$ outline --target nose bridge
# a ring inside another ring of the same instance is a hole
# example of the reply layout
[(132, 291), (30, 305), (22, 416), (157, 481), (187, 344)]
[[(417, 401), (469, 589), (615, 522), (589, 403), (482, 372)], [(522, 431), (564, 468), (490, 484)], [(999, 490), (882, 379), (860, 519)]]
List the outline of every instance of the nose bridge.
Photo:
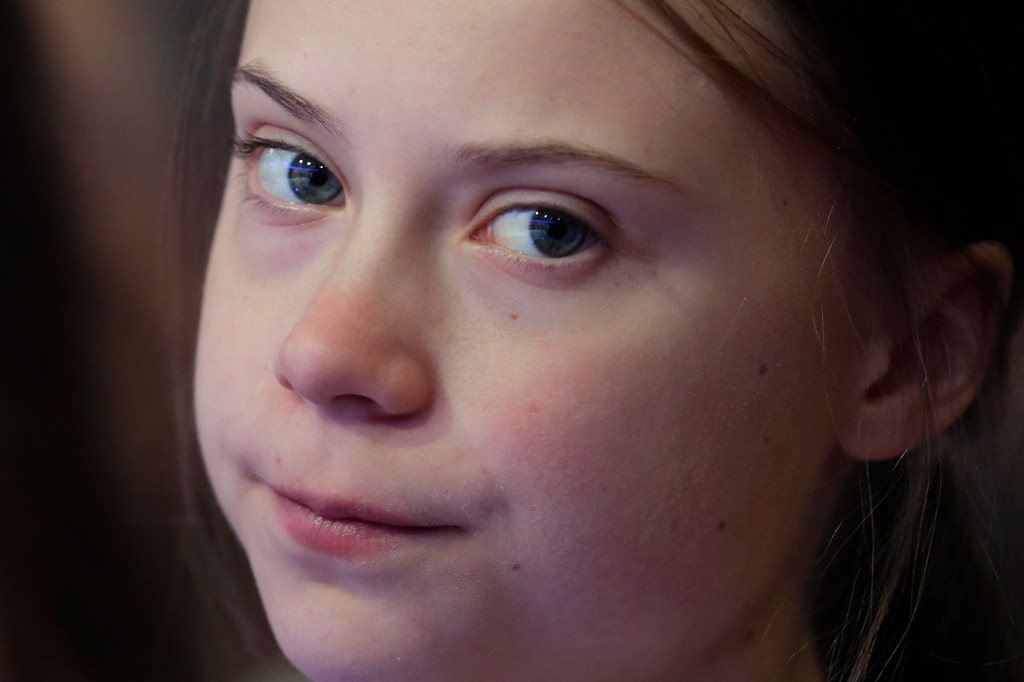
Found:
[(323, 274), (281, 345), (275, 368), (278, 382), (310, 403), (342, 409), (346, 406), (380, 416), (408, 415), (425, 409), (434, 394), (432, 363), (423, 332), (435, 307), (431, 299), (429, 252), (421, 242), (425, 235), (411, 233), (393, 212), (380, 211), (375, 217), (366, 211), (346, 227), (352, 231), (331, 255)]
[(390, 187), (387, 195), (354, 210), (352, 221), (344, 228), (348, 234), (332, 260), (325, 282), (327, 290), (364, 287), (376, 293), (375, 298), (387, 297), (390, 304), (400, 307), (413, 301), (432, 276), (429, 253), (431, 229), (429, 211), (421, 207), (398, 187)]
[(394, 187), (387, 194), (354, 210), (351, 222), (343, 228), (348, 233), (331, 256), (315, 299), (335, 300), (335, 305), (349, 309), (365, 320), (377, 319), (378, 324), (386, 324), (378, 332), (395, 331), (390, 325), (417, 324), (412, 318), (424, 316), (436, 308), (431, 298), (437, 276), (431, 238), (430, 212), (410, 198), (411, 192)]

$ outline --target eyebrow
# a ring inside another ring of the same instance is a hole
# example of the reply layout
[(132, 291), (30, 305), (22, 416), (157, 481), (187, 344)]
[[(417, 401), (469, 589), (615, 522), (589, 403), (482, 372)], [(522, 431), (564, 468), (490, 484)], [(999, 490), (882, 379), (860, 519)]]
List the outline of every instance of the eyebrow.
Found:
[(488, 145), (468, 145), (452, 151), (447, 155), (456, 165), (474, 168), (500, 169), (536, 165), (577, 165), (620, 176), (626, 179), (644, 182), (683, 195), (692, 201), (702, 203), (698, 194), (670, 179), (651, 172), (636, 164), (612, 154), (596, 149), (560, 142), (538, 144)]
[[(607, 152), (583, 146), (561, 142), (543, 142), (534, 144), (470, 144), (450, 150), (443, 156), (456, 166), (474, 169), (506, 169), (524, 166), (557, 165), (573, 165), (586, 167), (655, 186), (683, 196), (693, 203), (703, 203), (700, 195), (666, 177), (653, 173), (634, 163)], [(253, 85), (299, 120), (321, 127), (342, 140), (346, 137), (342, 128), (324, 108), (289, 88), (258, 63), (252, 63), (235, 69), (233, 82)]]
[(236, 68), (232, 81), (236, 84), (248, 84), (256, 87), (298, 119), (308, 123), (320, 126), (335, 136), (341, 138), (345, 137), (341, 128), (324, 108), (290, 89), (273, 76), (264, 67), (254, 63)]

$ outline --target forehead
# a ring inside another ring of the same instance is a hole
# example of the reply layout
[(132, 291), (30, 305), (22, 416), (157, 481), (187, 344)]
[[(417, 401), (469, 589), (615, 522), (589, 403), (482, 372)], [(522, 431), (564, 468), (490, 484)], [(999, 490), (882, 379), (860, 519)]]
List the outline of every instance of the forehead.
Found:
[[(283, 3), (273, 0), (252, 0), (249, 20), (250, 41), (263, 33), (291, 34), (280, 46), (312, 58), (331, 44), (342, 41), (360, 52), (371, 46), (390, 46), (396, 58), (415, 58), (440, 66), (459, 62), (468, 52), (483, 66), (494, 60), (521, 66), (542, 65), (550, 72), (552, 62), (560, 63), (555, 72), (579, 76), (588, 72), (598, 75), (606, 60), (592, 58), (607, 55), (627, 57), (614, 72), (628, 71), (630, 67), (650, 67), (653, 55), (672, 58), (672, 71), (682, 77), (702, 77), (699, 60), (694, 60), (686, 38), (680, 39), (680, 25), (716, 54), (745, 73), (759, 72), (757, 78), (784, 80), (779, 72), (794, 41), (785, 18), (774, 3), (750, 0), (506, 0), (500, 3), (477, 0), (444, 0), (428, 3), (401, 0), (385, 3), (350, 0), (327, 3)], [(480, 40), (490, 41), (489, 49), (477, 50)], [(503, 75), (515, 81), (515, 73)], [(522, 77), (532, 75), (526, 67)]]
[[(300, 31), (282, 45), (312, 56), (343, 39), (348, 46), (360, 51), (385, 44), (400, 51), (402, 56), (444, 61), (457, 60), (469, 50), (474, 52), (480, 39), (490, 40), (494, 54), (528, 62), (538, 62), (549, 56), (563, 58), (581, 54), (582, 43), (586, 43), (592, 55), (623, 47), (642, 51), (651, 35), (637, 19), (644, 11), (645, 2), (606, 0), (506, 0), (500, 3), (477, 0), (445, 0), (427, 3), (406, 0), (384, 3), (362, 0), (343, 0), (327, 3), (283, 3), (278, 0), (252, 0), (247, 33), (252, 40), (263, 34), (294, 30)], [(478, 59), (486, 58), (492, 53), (476, 53)]]

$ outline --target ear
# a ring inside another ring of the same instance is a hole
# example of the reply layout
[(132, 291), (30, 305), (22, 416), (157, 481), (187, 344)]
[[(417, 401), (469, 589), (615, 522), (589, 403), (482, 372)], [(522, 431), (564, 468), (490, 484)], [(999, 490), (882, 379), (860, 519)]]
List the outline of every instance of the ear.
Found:
[(959, 419), (978, 394), (990, 362), (1000, 328), (1001, 312), (1009, 296), (1013, 270), (1012, 260), (1003, 246), (987, 242), (974, 244), (961, 251), (928, 256), (915, 266), (909, 286), (909, 317), (870, 341), (856, 386), (859, 414), (840, 434), (840, 444), (849, 456), (864, 460), (879, 460), (897, 456), (916, 446), (930, 435), (940, 433)]

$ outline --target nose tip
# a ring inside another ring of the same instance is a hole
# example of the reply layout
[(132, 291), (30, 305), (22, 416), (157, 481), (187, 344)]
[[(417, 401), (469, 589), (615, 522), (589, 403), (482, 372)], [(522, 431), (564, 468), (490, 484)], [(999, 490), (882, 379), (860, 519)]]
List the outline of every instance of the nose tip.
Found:
[(433, 397), (433, 380), (428, 361), (419, 353), (412, 335), (407, 337), (384, 321), (379, 314), (358, 305), (358, 314), (334, 301), (335, 305), (322, 301), (306, 311), (284, 340), (276, 359), (274, 370), (278, 384), (312, 404), (336, 410), (349, 409), (376, 416), (395, 417), (414, 415), (426, 409)]

